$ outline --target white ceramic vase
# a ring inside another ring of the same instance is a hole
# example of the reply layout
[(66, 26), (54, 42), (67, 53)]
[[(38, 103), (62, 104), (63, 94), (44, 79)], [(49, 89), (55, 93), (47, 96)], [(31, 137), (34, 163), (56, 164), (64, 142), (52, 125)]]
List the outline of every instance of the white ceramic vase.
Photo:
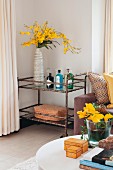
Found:
[[(44, 68), (43, 61), (43, 57), (42, 53), (39, 48), (36, 48), (35, 54), (34, 57), (34, 81), (44, 81)], [(44, 83), (35, 82), (33, 83), (37, 86), (42, 86), (43, 84)]]

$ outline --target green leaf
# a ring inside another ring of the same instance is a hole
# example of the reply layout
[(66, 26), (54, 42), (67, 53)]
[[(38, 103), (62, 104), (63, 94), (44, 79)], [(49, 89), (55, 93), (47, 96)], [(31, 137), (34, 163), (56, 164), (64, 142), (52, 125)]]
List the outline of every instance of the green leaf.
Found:
[(45, 44), (44, 46), (48, 49), (50, 48)]
[(52, 42), (52, 44), (56, 49), (56, 47)]
[(51, 48), (53, 50), (51, 46), (48, 47)]
[(61, 44), (56, 41), (51, 41), (54, 42), (60, 45)]

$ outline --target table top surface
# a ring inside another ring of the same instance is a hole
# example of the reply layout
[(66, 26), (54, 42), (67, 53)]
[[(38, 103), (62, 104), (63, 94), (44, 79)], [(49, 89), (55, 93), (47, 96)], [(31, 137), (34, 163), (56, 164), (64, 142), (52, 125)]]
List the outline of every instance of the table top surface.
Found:
[(66, 151), (64, 149), (64, 140), (65, 140), (72, 137), (75, 138), (80, 138), (81, 135), (76, 135), (78, 136), (71, 136), (54, 140), (44, 145), (37, 151), (36, 155), (36, 159), (40, 168), (43, 170), (80, 170), (79, 166), (80, 162), (79, 164), (80, 159), (82, 159), (82, 157), (83, 153), (79, 158), (75, 159), (66, 157)]

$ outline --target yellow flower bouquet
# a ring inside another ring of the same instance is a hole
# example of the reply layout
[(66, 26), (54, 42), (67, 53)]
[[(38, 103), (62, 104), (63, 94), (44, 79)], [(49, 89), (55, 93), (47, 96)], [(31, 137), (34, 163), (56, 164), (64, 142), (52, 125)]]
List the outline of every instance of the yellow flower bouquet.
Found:
[(105, 113), (100, 113), (97, 106), (91, 103), (86, 104), (86, 105), (83, 109), (83, 111), (78, 111), (77, 113), (80, 119), (85, 118), (86, 122), (85, 120), (86, 126), (81, 126), (82, 130), (81, 132), (82, 134), (82, 139), (84, 136), (84, 132), (86, 132), (87, 130), (89, 143), (92, 147), (93, 146), (98, 145), (99, 140), (104, 139), (110, 135), (111, 127), (111, 122), (113, 119), (113, 115), (112, 115), (109, 113), (103, 114)]
[(62, 39), (62, 43), (64, 47), (64, 53), (65, 55), (67, 51), (72, 51), (70, 52), (78, 54), (80, 50), (80, 48), (77, 48), (73, 46), (71, 46), (71, 40), (68, 39), (65, 34), (61, 33), (62, 32), (57, 32), (54, 28), (50, 27), (48, 27), (48, 23), (47, 20), (44, 24), (40, 25), (36, 22), (32, 25), (30, 26), (25, 25), (26, 30), (25, 32), (21, 31), (20, 34), (22, 35), (26, 35), (30, 37), (28, 41), (25, 42), (21, 45), (26, 46), (34, 45), (38, 48), (40, 48), (44, 47), (48, 49), (51, 48), (52, 50), (52, 46), (55, 47), (56, 47), (55, 43), (60, 44), (55, 40), (58, 39)]
[(83, 108), (83, 111), (78, 111), (77, 114), (78, 114), (80, 119), (83, 118), (90, 120), (95, 123), (102, 122), (100, 121), (105, 121), (105, 122), (109, 120), (109, 119), (113, 119), (113, 115), (112, 115), (109, 113), (105, 114), (105, 115), (96, 110), (96, 109), (93, 104), (89, 103), (88, 105), (86, 102), (86, 107)]

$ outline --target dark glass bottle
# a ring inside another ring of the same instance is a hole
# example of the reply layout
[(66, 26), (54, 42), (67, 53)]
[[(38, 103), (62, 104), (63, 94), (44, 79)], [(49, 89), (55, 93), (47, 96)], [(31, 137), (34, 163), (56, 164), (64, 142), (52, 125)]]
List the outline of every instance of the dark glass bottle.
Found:
[[(54, 78), (50, 72), (48, 77), (47, 75), (47, 82), (52, 83), (50, 82), (54, 82)], [(47, 84), (47, 88), (54, 88), (54, 84)]]

